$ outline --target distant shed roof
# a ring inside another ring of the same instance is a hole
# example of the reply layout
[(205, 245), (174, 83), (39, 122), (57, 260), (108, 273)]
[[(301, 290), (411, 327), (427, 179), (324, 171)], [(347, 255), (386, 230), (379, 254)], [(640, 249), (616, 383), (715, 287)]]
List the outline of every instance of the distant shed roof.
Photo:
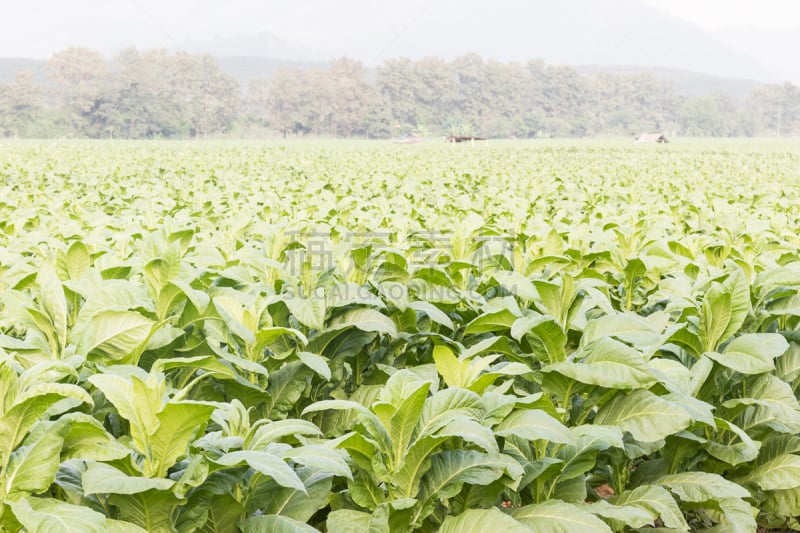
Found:
[(667, 143), (670, 141), (663, 134), (657, 133), (653, 133), (649, 134), (645, 133), (639, 136), (635, 141), (635, 143)]

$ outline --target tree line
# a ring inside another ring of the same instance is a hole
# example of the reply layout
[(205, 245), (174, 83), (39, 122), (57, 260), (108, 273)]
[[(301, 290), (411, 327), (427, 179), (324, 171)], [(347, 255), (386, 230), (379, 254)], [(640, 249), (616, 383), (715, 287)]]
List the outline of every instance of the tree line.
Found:
[(315, 136), (389, 138), (410, 135), (477, 135), (489, 137), (574, 137), (598, 135), (633, 135), (646, 130), (693, 136), (779, 136), (800, 134), (800, 88), (792, 84), (758, 86), (742, 102), (725, 93), (689, 97), (678, 94), (671, 81), (647, 73), (581, 73), (570, 67), (548, 65), (537, 59), (523, 64), (486, 60), (472, 53), (449, 61), (434, 57), (417, 60), (398, 58), (385, 61), (374, 70), (350, 58), (335, 59), (324, 67), (279, 69), (267, 79), (252, 79), (245, 87), (222, 69), (210, 55), (199, 56), (155, 50), (124, 50), (110, 60), (94, 50), (73, 48), (54, 54), (46, 66), (46, 80), (37, 80), (31, 73), (22, 72), (12, 81), (0, 84), (0, 137), (179, 138), (218, 136)]

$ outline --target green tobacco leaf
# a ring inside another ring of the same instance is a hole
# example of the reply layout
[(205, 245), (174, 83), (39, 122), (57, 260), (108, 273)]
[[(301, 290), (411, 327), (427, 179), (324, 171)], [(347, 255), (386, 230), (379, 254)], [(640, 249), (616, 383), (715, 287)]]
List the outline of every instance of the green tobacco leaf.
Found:
[(250, 316), (251, 320), (245, 318), (248, 314), (247, 309), (252, 303), (245, 293), (230, 291), (225, 291), (215, 295), (212, 300), (214, 308), (231, 334), (239, 339), (249, 346), (253, 346), (256, 344), (255, 331), (256, 328), (255, 317)]
[(157, 416), (158, 422), (158, 429), (152, 434), (148, 454), (151, 460), (145, 465), (152, 465), (150, 471), (145, 467), (146, 475), (158, 477), (166, 477), (167, 471), (181, 457), (187, 453), (188, 446), (194, 435), (203, 428), (214, 410), (214, 407), (210, 405), (190, 402), (169, 402)]
[(773, 333), (748, 333), (740, 336), (728, 343), (724, 350), (725, 354), (737, 352), (756, 355), (764, 359), (773, 360), (785, 353), (790, 345), (782, 335)]
[(301, 352), (296, 353), (301, 362), (326, 380), (331, 380), (331, 371), (327, 359), (319, 355), (308, 352)]
[(703, 446), (706, 451), (712, 456), (733, 466), (754, 460), (759, 454), (759, 450), (760, 444), (752, 440), (749, 435), (733, 423), (723, 419), (714, 417), (714, 421), (719, 433), (730, 432), (737, 436), (739, 441), (734, 444), (724, 444), (715, 440), (709, 440)]
[(395, 337), (397, 336), (397, 327), (390, 318), (376, 310), (368, 308), (356, 308), (339, 315), (330, 321), (327, 329), (335, 331), (347, 328), (354, 327), (361, 331), (369, 333), (380, 333)]
[[(384, 503), (386, 496), (384, 489), (376, 484), (371, 475), (364, 470), (358, 470), (352, 479), (348, 481), (347, 486), (350, 497), (359, 507), (367, 509), (374, 509)], [(397, 494), (417, 493), (415, 490), (408, 491), (408, 484), (399, 477), (403, 475), (402, 471), (394, 477), (394, 483), (398, 488)]]
[(61, 454), (62, 460), (79, 459), (87, 460), (108, 461), (123, 458), (131, 453), (130, 449), (117, 441), (112, 435), (108, 433), (100, 422), (92, 416), (81, 413), (70, 413), (61, 417), (59, 421), (68, 424), (69, 429), (65, 436)]
[(267, 481), (256, 488), (253, 497), (260, 502), (261, 511), (265, 514), (279, 515), (306, 522), (320, 509), (325, 506), (331, 491), (332, 483), (332, 475), (322, 472), (316, 472), (310, 468), (303, 468), (298, 471), (298, 475), (305, 485), (305, 491), (280, 486), (272, 480)]
[(603, 518), (621, 523), (631, 528), (638, 528), (653, 524), (655, 518), (652, 512), (644, 508), (633, 505), (627, 505), (623, 506), (613, 505), (603, 499), (589, 504), (579, 506), (582, 510)]
[(309, 371), (298, 362), (293, 362), (285, 365), (277, 371), (270, 374), (269, 379), (269, 397), (266, 405), (271, 419), (285, 418), (290, 410), (297, 407), (297, 404), (306, 388), (305, 374)]
[(689, 502), (703, 502), (711, 500), (720, 500), (726, 498), (746, 498), (751, 495), (745, 488), (716, 474), (701, 472), (685, 472), (662, 477), (658, 480), (658, 484), (667, 487), (684, 501)]
[(499, 354), (485, 357), (474, 357), (470, 359), (458, 359), (448, 346), (436, 346), (433, 353), (436, 369), (448, 386), (469, 389), (479, 393), (491, 384), (500, 374), (488, 375), (484, 373), (499, 356)]
[(282, 454), (283, 458), (292, 460), (296, 463), (313, 468), (318, 471), (352, 479), (352, 474), (345, 459), (340, 451), (333, 450), (322, 446), (312, 445), (307, 445), (300, 447), (294, 448)]
[(612, 337), (644, 349), (649, 348), (659, 343), (661, 337), (651, 324), (639, 316), (631, 313), (619, 313), (621, 314), (606, 315), (588, 322), (581, 338), (581, 346), (587, 346), (592, 342), (605, 337)]
[(426, 314), (430, 319), (432, 321), (453, 331), (455, 327), (450, 317), (434, 305), (428, 302), (420, 301), (412, 301), (407, 303), (407, 307), (416, 311)]
[(760, 375), (748, 389), (748, 397), (729, 400), (722, 403), (723, 407), (732, 408), (739, 406), (756, 406), (752, 412), (745, 412), (745, 419), (739, 425), (746, 431), (759, 426), (779, 427), (784, 433), (795, 433), (800, 432), (800, 405), (790, 385), (771, 374)]
[(361, 414), (369, 413), (369, 410), (362, 404), (354, 401), (346, 400), (323, 400), (314, 403), (306, 408), (302, 411), (303, 415), (310, 413), (329, 410), (354, 410)]
[(8, 503), (18, 521), (31, 533), (106, 533), (106, 520), (105, 516), (84, 506), (74, 505), (53, 499), (37, 498), (30, 498)]
[(785, 352), (790, 347), (784, 337), (778, 334), (763, 333), (761, 334), (746, 334), (736, 338), (727, 345), (722, 353), (708, 352), (705, 355), (722, 365), (744, 374), (759, 374), (772, 371), (775, 367), (774, 360)]
[[(590, 436), (578, 436), (574, 444), (567, 444), (559, 448), (556, 457), (562, 461), (559, 472), (555, 478), (559, 481), (563, 481), (579, 477), (581, 478), (595, 466), (598, 453), (609, 448), (611, 444)], [(620, 446), (622, 449), (622, 442), (619, 442)]]
[(602, 338), (586, 346), (575, 358), (583, 358), (579, 363), (565, 361), (542, 367), (542, 372), (555, 372), (570, 378), (581, 383), (609, 388), (623, 389), (646, 388), (656, 383), (656, 379), (648, 367), (643, 356), (635, 350), (620, 342), (607, 337)]
[(800, 487), (800, 456), (789, 454), (785, 454), (776, 457), (768, 461), (753, 469), (743, 480), (755, 482), (762, 490), (781, 490), (792, 489)]
[(161, 491), (168, 490), (175, 485), (175, 481), (162, 478), (152, 478), (129, 476), (113, 466), (93, 461), (88, 463), (86, 469), (82, 475), (82, 483), (85, 495), (100, 494), (117, 494), (126, 495), (142, 493), (151, 490), (157, 490)]
[(65, 396), (52, 392), (27, 398), (13, 405), (0, 419), (0, 458), (8, 457), (11, 452), (25, 437), (33, 427), (51, 407)]
[(698, 399), (693, 396), (679, 392), (672, 392), (659, 397), (679, 406), (688, 413), (693, 420), (697, 422), (701, 422), (711, 427), (716, 426), (713, 412), (714, 406), (708, 403)]
[[(476, 509), (468, 510), (457, 516), (448, 516), (442, 524), (439, 533), (485, 533), (491, 531), (502, 531), (505, 533), (531, 533), (532, 529), (527, 527), (510, 516), (501, 512), (497, 508), (485, 509)], [(352, 530), (353, 533), (357, 533), (357, 530)], [(346, 533), (352, 533), (348, 530)]]
[(414, 439), (431, 435), (459, 416), (475, 419), (480, 419), (486, 409), (483, 400), (475, 393), (467, 389), (452, 387), (437, 392), (426, 401), (414, 432)]
[(322, 432), (317, 426), (310, 422), (304, 420), (294, 419), (287, 419), (285, 420), (273, 421), (266, 424), (262, 424), (249, 434), (245, 442), (245, 447), (249, 449), (258, 450), (262, 450), (270, 443), (277, 442), (286, 437), (295, 436), (322, 436)]
[(701, 357), (703, 353), (707, 350), (700, 337), (688, 328), (684, 322), (682, 328), (675, 330), (669, 338), (669, 342), (677, 345), (686, 350), (696, 359)]
[(276, 352), (282, 351), (275, 345), (279, 340), (283, 340), (287, 346), (292, 347), (287, 341), (292, 340), (303, 346), (308, 345), (308, 339), (298, 330), (290, 328), (280, 327), (272, 327), (268, 328), (263, 328), (258, 330), (255, 335), (255, 341), (251, 349), (252, 353), (259, 353), (264, 351), (268, 347), (273, 347)]
[(68, 309), (63, 287), (53, 267), (48, 263), (44, 263), (41, 268), (37, 277), (37, 281), (41, 289), (41, 304), (43, 309), (50, 319), (52, 323), (52, 327), (58, 344), (60, 354), (66, 345), (67, 331), (67, 319)]
[(510, 458), (493, 457), (485, 453), (468, 450), (456, 450), (437, 453), (431, 457), (431, 468), (423, 477), (422, 482), (421, 499), (446, 499), (456, 495), (461, 489), (464, 482), (473, 485), (487, 485), (500, 478), (509, 464)]
[(182, 301), (187, 301), (186, 295), (181, 287), (171, 282), (169, 282), (157, 292), (156, 313), (158, 318), (164, 320), (174, 306)]
[(583, 299), (582, 293), (576, 285), (572, 277), (568, 275), (562, 275), (560, 278), (561, 284), (540, 280), (533, 281), (539, 295), (546, 311), (555, 318), (559, 325), (566, 331), (570, 323), (577, 312)]
[(128, 495), (121, 495), (113, 494), (109, 496), (109, 503), (117, 507), (120, 512), (119, 519), (135, 524), (150, 533), (174, 533), (173, 515), (179, 501), (172, 493), (154, 490), (149, 490), (145, 492)]
[(730, 296), (730, 318), (726, 328), (720, 337), (720, 341), (725, 341), (739, 331), (748, 315), (750, 311), (751, 305), (750, 284), (744, 271), (737, 266), (723, 283), (723, 288)]
[(134, 311), (112, 311), (100, 311), (92, 318), (91, 327), (88, 334), (81, 341), (79, 349), (81, 353), (87, 354), (98, 352), (113, 360), (122, 360), (133, 354), (146, 343), (155, 323), (151, 320)]
[(528, 278), (517, 272), (511, 271), (500, 271), (492, 273), (492, 276), (501, 286), (513, 294), (526, 300), (533, 301), (539, 297), (538, 291), (532, 282)]
[(511, 511), (511, 516), (528, 527), (532, 531), (538, 533), (589, 533), (612, 532), (610, 527), (591, 513), (585, 511), (579, 506), (555, 500), (551, 500), (538, 504), (528, 505)]
[(109, 374), (96, 374), (89, 377), (88, 381), (98, 388), (114, 406), (121, 417), (129, 421), (130, 425), (130, 432), (134, 445), (140, 453), (147, 453), (149, 437), (158, 427), (159, 421), (157, 415), (158, 411), (161, 407), (161, 397), (156, 398), (158, 390), (149, 390), (136, 376), (129, 380), (120, 376)]
[(428, 394), (429, 384), (424, 382), (419, 382), (419, 386), (415, 390), (409, 391), (398, 405), (381, 402), (374, 404), (374, 412), (381, 421), (388, 432), (392, 450), (394, 450), (394, 467), (398, 466), (401, 462), (418, 422)]
[(302, 522), (284, 516), (272, 515), (264, 515), (250, 518), (242, 522), (240, 527), (243, 533), (318, 533), (318, 531)]
[(513, 412), (495, 428), (495, 433), (500, 436), (517, 436), (529, 441), (542, 440), (558, 443), (572, 443), (574, 440), (572, 435), (566, 427), (557, 420), (542, 410), (519, 410)]
[(794, 341), (788, 344), (790, 344), (789, 348), (786, 353), (777, 360), (776, 364), (777, 376), (787, 382), (792, 382), (800, 376), (800, 344)]
[(729, 293), (712, 290), (706, 294), (701, 306), (702, 312), (700, 316), (699, 328), (705, 350), (709, 352), (714, 351), (721, 342), (725, 340), (723, 335), (729, 325), (731, 318), (731, 296)]
[(131, 523), (119, 520), (106, 519), (105, 524), (104, 533), (148, 533), (147, 531), (138, 526)]
[[(213, 494), (203, 494), (199, 501), (189, 501), (191, 512), (197, 512), (201, 513), (200, 520), (205, 519), (197, 533), (241, 533), (239, 525), (245, 514), (241, 504), (229, 494), (225, 493), (221, 495)], [(179, 527), (178, 531), (186, 531)]]
[(242, 464), (246, 464), (258, 472), (266, 476), (270, 476), (275, 482), (281, 486), (295, 489), (305, 493), (305, 487), (303, 483), (291, 467), (282, 459), (268, 452), (255, 451), (249, 450), (245, 450), (228, 453), (212, 461), (221, 466), (237, 466)]
[(456, 437), (473, 444), (490, 453), (495, 453), (499, 452), (495, 434), (490, 428), (475, 420), (461, 416), (451, 418), (447, 424), (435, 432), (435, 437)]
[(329, 513), (326, 524), (328, 533), (362, 533), (366, 532), (371, 533), (370, 524), (372, 517), (370, 514), (361, 511), (345, 510), (337, 510)]
[[(529, 315), (518, 319), (512, 326), (511, 331), (511, 336), (519, 341), (525, 336), (532, 337), (542, 345), (544, 353), (542, 358), (550, 362), (556, 362), (565, 360), (566, 356), (565, 346), (567, 341), (567, 336), (561, 326), (557, 322), (555, 318), (549, 315)], [(534, 354), (538, 352), (534, 342)]]
[(203, 371), (207, 373), (213, 373), (217, 379), (222, 379), (226, 378), (235, 380), (239, 378), (235, 371), (227, 364), (218, 358), (213, 356), (196, 356), (194, 357), (178, 357), (166, 359), (158, 359), (151, 368), (151, 372), (163, 372), (177, 368), (192, 368)]
[(3, 485), (0, 492), (12, 500), (32, 494), (38, 494), (47, 490), (55, 479), (60, 462), (60, 453), (65, 433), (67, 429), (65, 425), (56, 425), (39, 436), (33, 443), (19, 447), (11, 454), (5, 471), (0, 475)]
[(68, 278), (74, 280), (79, 278), (83, 272), (90, 268), (91, 264), (91, 257), (89, 249), (82, 241), (75, 241), (69, 247), (64, 256), (64, 270)]
[(601, 425), (615, 425), (626, 431), (630, 432), (634, 439), (641, 442), (655, 442), (680, 431), (688, 427), (692, 421), (691, 416), (677, 404), (659, 397), (647, 390), (637, 390), (627, 395), (620, 393), (611, 401), (599, 409), (594, 422)]
[(145, 280), (152, 290), (153, 294), (158, 295), (162, 288), (179, 275), (181, 258), (179, 245), (176, 243), (168, 247), (163, 256), (150, 260), (144, 267)]
[(737, 498), (725, 498), (715, 502), (724, 515), (720, 530), (727, 526), (729, 531), (743, 532), (741, 533), (756, 531), (758, 527), (755, 516), (759, 512), (745, 501)]
[(794, 488), (794, 489), (770, 491), (761, 506), (764, 511), (788, 517), (796, 516), (800, 515), (800, 488)]
[(667, 490), (662, 487), (654, 485), (644, 485), (624, 492), (611, 502), (618, 506), (635, 506), (649, 511), (654, 519), (659, 517), (666, 527), (672, 528), (681, 531), (689, 531), (689, 527), (676, 501)]
[(314, 297), (312, 298), (288, 298), (284, 300), (289, 310), (300, 323), (307, 327), (312, 329), (321, 330), (325, 328), (325, 299)]
[[(430, 456), (437, 451), (444, 439), (431, 437), (424, 437), (415, 441), (405, 454), (402, 465), (393, 473), (393, 482), (397, 489), (397, 493), (404, 497), (415, 497), (420, 489), (420, 482), (423, 476), (431, 468)], [(369, 487), (362, 487), (362, 496), (381, 502), (384, 498), (382, 494), (382, 489), (372, 489), (372, 479), (363, 479), (368, 476), (362, 476), (362, 484), (369, 484)]]
[(479, 316), (469, 323), (464, 330), (464, 335), (485, 333), (510, 329), (519, 317), (517, 314), (508, 309), (503, 309), (498, 311), (487, 313)]

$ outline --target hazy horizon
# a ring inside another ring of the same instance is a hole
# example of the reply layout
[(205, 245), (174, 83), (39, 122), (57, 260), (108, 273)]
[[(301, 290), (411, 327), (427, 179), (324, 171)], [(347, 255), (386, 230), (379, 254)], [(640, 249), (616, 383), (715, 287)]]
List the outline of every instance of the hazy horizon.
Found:
[[(0, 57), (47, 59), (55, 52), (73, 46), (92, 48), (110, 57), (123, 48), (162, 48), (192, 52), (207, 51), (216, 55), (255, 55), (293, 60), (322, 61), (347, 54), (372, 66), (390, 57), (434, 55), (449, 57), (473, 51), (490, 58), (515, 62), (540, 57), (551, 63), (677, 68), (721, 76), (773, 82), (785, 80), (800, 81), (800, 3), (783, 0), (746, 1), (704, 0), (613, 0), (601, 3), (584, 0), (568, 0), (555, 5), (549, 2), (509, 0), (490, 4), (477, 0), (410, 0), (403, 2), (345, 0), (335, 3), (316, 0), (291, 5), (283, 2), (234, 0), (223, 5), (206, 0), (175, 0), (167, 3), (150, 0), (78, 0), (68, 3), (34, 0), (24, 5), (5, 5), (0, 23)], [(646, 44), (650, 34), (653, 40), (672, 41), (659, 47)], [(669, 47), (678, 47), (671, 55)]]

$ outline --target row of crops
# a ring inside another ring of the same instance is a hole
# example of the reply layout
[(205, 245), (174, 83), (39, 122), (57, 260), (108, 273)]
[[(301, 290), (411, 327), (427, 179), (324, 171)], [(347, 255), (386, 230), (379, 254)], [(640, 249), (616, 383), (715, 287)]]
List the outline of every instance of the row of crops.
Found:
[(414, 532), (481, 533), (499, 528), (512, 532), (741, 531), (800, 529), (800, 227), (799, 150), (779, 144), (639, 147), (610, 143), (554, 144), (510, 143), (476, 148), (365, 144), (21, 144), (0, 144), (0, 529), (11, 532)]

